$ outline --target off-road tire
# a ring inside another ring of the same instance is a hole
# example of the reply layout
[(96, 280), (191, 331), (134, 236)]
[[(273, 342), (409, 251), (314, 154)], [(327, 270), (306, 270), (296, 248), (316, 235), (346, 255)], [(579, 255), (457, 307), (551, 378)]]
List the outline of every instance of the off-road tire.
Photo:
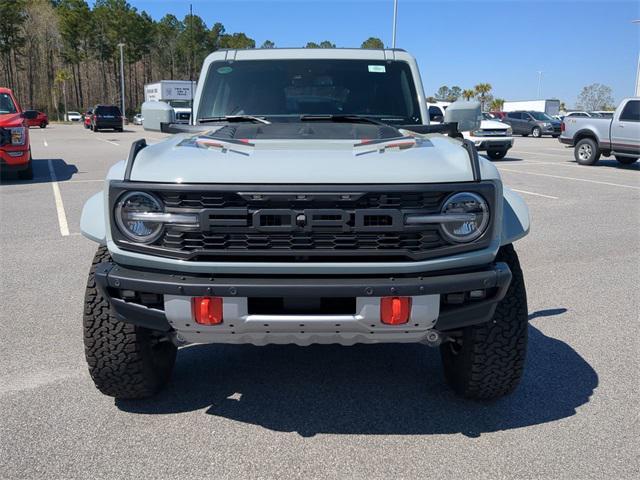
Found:
[(542, 132), (540, 128), (538, 127), (534, 127), (531, 132), (531, 135), (535, 138), (541, 138), (542, 136)]
[(112, 261), (106, 247), (100, 247), (96, 253), (89, 274), (86, 290), (83, 323), (85, 354), (91, 376), (97, 388), (104, 394), (121, 399), (138, 399), (151, 396), (159, 391), (169, 380), (175, 361), (177, 348), (169, 339), (151, 330), (119, 321), (113, 315), (108, 300), (103, 297), (95, 282), (95, 270), (100, 263)]
[(487, 151), (488, 156), (493, 160), (499, 160), (505, 157), (507, 153), (507, 150), (491, 150)]
[(458, 342), (445, 342), (440, 348), (445, 376), (451, 387), (458, 393), (467, 398), (485, 400), (497, 399), (514, 391), (523, 375), (527, 344), (528, 316), (526, 293), (523, 275), (516, 252), (511, 244), (500, 248), (496, 261), (506, 262), (512, 273), (512, 280), (505, 297), (498, 304), (492, 319), (486, 323), (463, 328)]
[(634, 163), (639, 159), (635, 157), (629, 157), (616, 155), (615, 157), (618, 162), (623, 165), (630, 165)]
[(577, 163), (581, 165), (594, 165), (599, 159), (601, 155), (601, 152), (595, 140), (588, 138), (583, 138), (576, 143), (574, 149), (574, 157)]
[(23, 180), (32, 180), (34, 176), (33, 167), (33, 160), (31, 156), (31, 152), (29, 152), (29, 160), (27, 168), (23, 170), (17, 172), (18, 179)]

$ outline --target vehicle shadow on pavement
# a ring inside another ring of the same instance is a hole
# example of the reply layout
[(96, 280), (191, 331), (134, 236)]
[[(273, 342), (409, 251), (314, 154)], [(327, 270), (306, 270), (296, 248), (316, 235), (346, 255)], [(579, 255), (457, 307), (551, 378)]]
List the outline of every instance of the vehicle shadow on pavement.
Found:
[(640, 161), (627, 165), (622, 164), (614, 159), (605, 159), (601, 158), (596, 164), (588, 166), (585, 168), (599, 167), (603, 167), (614, 168), (624, 170), (640, 171)]
[(20, 180), (15, 173), (3, 172), (0, 178), (0, 184), (5, 185), (27, 184), (48, 183), (52, 182), (52, 178), (49, 166), (50, 161), (57, 181), (63, 181), (70, 180), (78, 171), (77, 167), (72, 164), (67, 164), (64, 159), (32, 159), (34, 175), (32, 180)]
[[(282, 432), (295, 432), (305, 437), (321, 433), (341, 434), (402, 435), (461, 433), (469, 437), (477, 437), (483, 433), (525, 427), (573, 416), (579, 406), (586, 404), (598, 384), (597, 373), (580, 355), (564, 342), (547, 336), (530, 324), (528, 360), (523, 381), (514, 394), (494, 402), (475, 402), (459, 398), (445, 384), (438, 350), (416, 344), (357, 345), (352, 347), (314, 346), (303, 348), (292, 346), (261, 346), (202, 345), (180, 349), (172, 382), (165, 391), (152, 399), (141, 401), (116, 401), (117, 408), (127, 412), (149, 414), (167, 414), (193, 411), (205, 408), (208, 414), (247, 423)], [(566, 309), (554, 309), (532, 313), (531, 318), (562, 314)]]

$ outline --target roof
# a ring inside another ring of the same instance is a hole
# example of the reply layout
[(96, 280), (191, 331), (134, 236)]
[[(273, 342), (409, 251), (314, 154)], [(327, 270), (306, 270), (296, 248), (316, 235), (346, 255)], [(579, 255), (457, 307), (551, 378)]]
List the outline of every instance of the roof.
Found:
[(329, 49), (319, 48), (275, 48), (273, 49), (250, 49), (228, 50), (219, 50), (210, 54), (205, 61), (205, 65), (215, 60), (220, 60), (227, 61), (283, 59), (291, 60), (302, 59), (327, 59), (331, 60), (350, 59), (381, 61), (391, 61), (395, 60), (412, 61), (413, 57), (405, 51), (401, 49), (376, 49), (342, 48)]

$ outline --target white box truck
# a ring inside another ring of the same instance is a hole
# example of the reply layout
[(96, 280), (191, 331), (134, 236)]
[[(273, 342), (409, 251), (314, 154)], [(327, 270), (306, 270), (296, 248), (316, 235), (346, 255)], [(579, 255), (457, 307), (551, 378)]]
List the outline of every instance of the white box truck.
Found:
[(522, 111), (532, 111), (543, 112), (551, 116), (558, 115), (560, 110), (560, 100), (556, 99), (547, 99), (545, 100), (517, 101), (505, 101), (503, 107), (503, 112)]
[(144, 85), (144, 93), (145, 101), (162, 101), (167, 103), (172, 106), (175, 112), (175, 117), (176, 123), (183, 123), (187, 124), (190, 122), (191, 108), (192, 101), (195, 94), (196, 82), (185, 80), (164, 80), (157, 82)]

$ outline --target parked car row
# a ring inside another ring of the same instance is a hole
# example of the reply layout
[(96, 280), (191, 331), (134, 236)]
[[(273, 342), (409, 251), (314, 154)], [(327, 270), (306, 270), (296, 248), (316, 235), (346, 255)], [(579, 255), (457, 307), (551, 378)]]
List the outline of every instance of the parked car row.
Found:
[(84, 115), (84, 127), (96, 132), (102, 129), (112, 129), (116, 131), (122, 132), (124, 128), (125, 120), (119, 107), (112, 105), (97, 105), (92, 109), (87, 110)]

